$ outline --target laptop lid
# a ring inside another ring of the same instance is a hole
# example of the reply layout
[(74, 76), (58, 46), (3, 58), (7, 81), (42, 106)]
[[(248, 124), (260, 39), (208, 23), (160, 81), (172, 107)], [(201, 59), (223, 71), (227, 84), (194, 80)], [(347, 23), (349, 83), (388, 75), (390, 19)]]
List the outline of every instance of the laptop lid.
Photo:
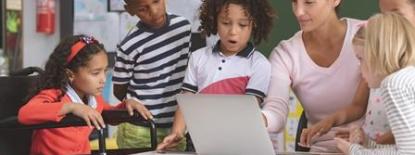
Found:
[(187, 128), (190, 134), (197, 153), (204, 155), (231, 155), (250, 154), (273, 155), (275, 154), (272, 144), (264, 123), (259, 106), (255, 97), (246, 95), (217, 95), (195, 94), (181, 94), (177, 96), (177, 100), (184, 117)]

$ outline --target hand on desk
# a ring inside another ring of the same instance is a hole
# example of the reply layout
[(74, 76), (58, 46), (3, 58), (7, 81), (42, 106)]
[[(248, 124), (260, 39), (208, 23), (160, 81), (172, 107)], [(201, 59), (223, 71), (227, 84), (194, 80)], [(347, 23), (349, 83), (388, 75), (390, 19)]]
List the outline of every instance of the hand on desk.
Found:
[(171, 133), (163, 139), (163, 141), (159, 144), (158, 145), (156, 151), (158, 152), (162, 152), (169, 151), (176, 148), (176, 147), (179, 143), (184, 137), (182, 134), (175, 133)]
[(306, 146), (310, 146), (311, 144), (312, 138), (313, 140), (316, 136), (317, 137), (321, 136), (327, 133), (332, 128), (335, 123), (333, 119), (329, 118), (327, 118), (317, 123), (309, 128), (304, 128), (301, 134), (300, 143), (306, 145)]

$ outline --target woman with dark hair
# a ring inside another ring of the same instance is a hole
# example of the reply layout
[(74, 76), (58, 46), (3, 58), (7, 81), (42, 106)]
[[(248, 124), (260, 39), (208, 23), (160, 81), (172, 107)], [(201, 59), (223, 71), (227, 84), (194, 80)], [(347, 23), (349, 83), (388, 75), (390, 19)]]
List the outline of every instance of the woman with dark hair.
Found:
[(289, 93), (291, 88), (301, 102), (308, 120), (308, 129), (303, 130), (301, 138), (301, 143), (308, 147), (311, 147), (311, 151), (328, 152), (338, 152), (333, 138), (335, 129), (330, 128), (342, 124), (351, 120), (355, 120), (363, 116), (355, 115), (348, 117), (337, 117), (342, 116), (351, 115), (356, 112), (363, 111), (364, 114), (367, 103), (369, 90), (367, 85), (360, 75), (359, 61), (355, 57), (352, 47), (352, 39), (357, 30), (361, 21), (349, 18), (339, 18), (337, 12), (341, 0), (292, 0), (292, 8), (301, 30), (289, 39), (281, 42), (272, 52), (269, 58), (272, 66), (271, 83), (269, 89), (268, 96), (265, 100), (263, 112), (269, 131), (274, 132), (279, 132), (284, 129), (287, 119), (288, 113)]

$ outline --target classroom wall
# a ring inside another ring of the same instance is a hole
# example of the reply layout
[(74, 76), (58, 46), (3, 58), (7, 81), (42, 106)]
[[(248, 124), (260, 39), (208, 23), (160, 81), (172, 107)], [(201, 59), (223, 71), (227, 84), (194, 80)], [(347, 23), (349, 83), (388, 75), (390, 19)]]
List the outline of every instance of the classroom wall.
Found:
[[(32, 66), (38, 66), (43, 67), (44, 63), (47, 59), (48, 55), (52, 52), (53, 48), (58, 42), (60, 37), (58, 33), (51, 36), (35, 33), (35, 22), (36, 18), (35, 13), (36, 9), (35, 4), (36, 1), (30, 0), (24, 0), (23, 3), (24, 16), (23, 23), (23, 31), (25, 36), (23, 40), (24, 47), (23, 52), (23, 67)], [(268, 56), (272, 49), (282, 40), (290, 38), (299, 28), (291, 10), (291, 0), (269, 0), (273, 6), (277, 11), (279, 17), (277, 19), (269, 39), (258, 46), (258, 49), (266, 56)], [(362, 19), (366, 19), (371, 15), (378, 11), (377, 0), (343, 0), (341, 8), (341, 15), (344, 16)], [(59, 32), (59, 22), (60, 18), (57, 13), (56, 17), (56, 33)], [(56, 13), (59, 12), (59, 5), (60, 1), (58, 0), (56, 5), (57, 5)]]
[[(269, 0), (271, 3), (274, 9), (276, 9), (278, 16), (278, 18), (275, 23), (271, 34), (269, 39), (265, 42), (260, 44), (257, 48), (266, 56), (268, 56), (272, 49), (282, 40), (289, 39), (293, 34), (299, 30), (297, 22), (292, 12), (291, 5), (291, 0)], [(378, 11), (378, 4), (377, 0), (342, 0), (340, 11), (340, 17), (349, 17), (361, 19), (366, 19)]]
[(23, 0), (23, 63), (22, 67), (35, 66), (41, 67), (43, 68), (46, 61), (48, 57), (53, 50), (55, 46), (59, 43), (60, 38), (59, 31), (60, 33), (59, 10), (59, 5), (60, 1), (56, 0), (55, 21), (55, 33), (51, 35), (47, 35), (36, 32), (36, 0)]

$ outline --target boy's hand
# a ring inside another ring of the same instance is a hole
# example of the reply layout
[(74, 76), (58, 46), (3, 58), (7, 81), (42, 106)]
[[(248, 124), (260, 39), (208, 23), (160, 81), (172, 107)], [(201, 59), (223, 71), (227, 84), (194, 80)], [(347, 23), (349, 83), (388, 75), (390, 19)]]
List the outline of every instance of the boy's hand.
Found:
[(133, 99), (127, 99), (123, 101), (125, 102), (126, 108), (130, 115), (133, 116), (135, 110), (140, 113), (140, 114), (145, 120), (152, 119), (153, 119), (153, 117), (149, 110), (141, 103)]
[(335, 140), (337, 144), (337, 148), (342, 152), (347, 155), (348, 153), (349, 155), (349, 151), (351, 144), (351, 143), (341, 138), (336, 138), (338, 137), (334, 138), (334, 140)]
[(72, 103), (70, 104), (65, 104), (69, 106), (70, 106), (70, 113), (74, 114), (74, 115), (79, 117), (85, 120), (85, 121), (90, 128), (92, 128), (92, 124), (97, 129), (105, 128), (105, 124), (102, 117), (100, 113), (94, 109), (86, 105), (77, 103)]
[(335, 122), (331, 119), (329, 118), (321, 121), (307, 129), (303, 129), (300, 140), (300, 144), (307, 146), (310, 146), (311, 144), (311, 139), (315, 137), (316, 136), (320, 136), (325, 134), (333, 127), (334, 123)]
[(172, 133), (170, 134), (164, 138), (162, 142), (157, 146), (156, 152), (163, 152), (167, 150), (171, 150), (175, 148), (183, 138), (183, 135), (178, 133)]
[(393, 135), (391, 131), (389, 129), (389, 131), (383, 134), (378, 133), (377, 135), (376, 133), (376, 138), (375, 140), (377, 144), (395, 144), (395, 140)]

